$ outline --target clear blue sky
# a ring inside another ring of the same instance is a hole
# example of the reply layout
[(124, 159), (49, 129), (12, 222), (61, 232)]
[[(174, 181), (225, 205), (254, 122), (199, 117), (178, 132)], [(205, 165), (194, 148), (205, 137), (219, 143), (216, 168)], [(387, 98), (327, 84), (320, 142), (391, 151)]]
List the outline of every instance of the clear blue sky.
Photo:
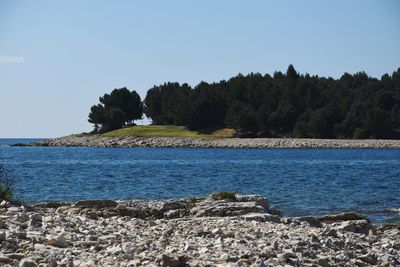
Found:
[(92, 126), (86, 120), (91, 105), (96, 104), (99, 96), (115, 88), (126, 87), (136, 90), (143, 98), (151, 86), (168, 81), (187, 82), (193, 86), (202, 80), (211, 82), (229, 78), (240, 72), (244, 74), (251, 72), (272, 73), (276, 70), (285, 71), (290, 63), (300, 72), (335, 77), (339, 77), (345, 72), (354, 73), (363, 69), (371, 76), (379, 77), (400, 67), (400, 0), (353, 0), (257, 1), (209, 0), (195, 1), (187, 0), (173, 1), (13, 1), (0, 1), (0, 137), (54, 137), (91, 130)]

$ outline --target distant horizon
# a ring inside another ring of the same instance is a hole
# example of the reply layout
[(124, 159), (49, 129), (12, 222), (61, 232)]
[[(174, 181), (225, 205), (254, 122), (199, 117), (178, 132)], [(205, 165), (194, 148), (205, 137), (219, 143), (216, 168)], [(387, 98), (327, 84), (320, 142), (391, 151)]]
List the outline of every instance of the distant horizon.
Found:
[(91, 131), (92, 127), (86, 120), (91, 106), (98, 101), (98, 97), (116, 88), (126, 87), (137, 92), (143, 98), (150, 87), (170, 81), (195, 85), (202, 81), (212, 83), (235, 76), (239, 73), (246, 75), (252, 72), (273, 75), (274, 71), (284, 71), (292, 63), (299, 73), (337, 79), (344, 73), (354, 74), (364, 70), (369, 76), (379, 78), (386, 73), (390, 74), (399, 68), (400, 56), (400, 2), (395, 0), (375, 1), (371, 0), (339, 1), (327, 1), (309, 0), (298, 2), (288, 0), (276, 1), (255, 0), (247, 2), (222, 0), (218, 1), (184, 2), (176, 0), (135, 2), (123, 1), (116, 3), (97, 1), (74, 2), (68, 1), (45, 1), (18, 0), (0, 2), (0, 106), (0, 138), (50, 138)]

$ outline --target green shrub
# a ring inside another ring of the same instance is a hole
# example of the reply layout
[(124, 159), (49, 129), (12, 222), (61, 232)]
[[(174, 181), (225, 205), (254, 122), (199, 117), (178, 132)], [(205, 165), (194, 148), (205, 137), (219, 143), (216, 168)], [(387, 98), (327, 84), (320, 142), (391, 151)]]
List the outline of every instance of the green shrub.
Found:
[(1, 202), (3, 200), (10, 202), (12, 201), (13, 197), (12, 186), (13, 182), (12, 179), (9, 178), (4, 167), (0, 165), (0, 198)]
[(214, 200), (226, 200), (235, 201), (236, 199), (236, 193), (234, 192), (225, 191), (223, 192), (218, 192), (211, 195), (211, 198)]
[(10, 188), (8, 187), (1, 187), (0, 190), (0, 198), (1, 200), (5, 200), (9, 202), (13, 201), (12, 200), (13, 194)]

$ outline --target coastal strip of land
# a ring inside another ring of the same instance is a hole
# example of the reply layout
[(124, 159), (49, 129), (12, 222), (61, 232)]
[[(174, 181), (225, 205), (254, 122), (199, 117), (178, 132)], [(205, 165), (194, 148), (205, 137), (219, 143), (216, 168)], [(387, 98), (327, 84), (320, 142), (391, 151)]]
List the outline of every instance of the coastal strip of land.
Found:
[(16, 145), (33, 146), (70, 147), (180, 147), (203, 148), (400, 148), (400, 140), (366, 139), (359, 140), (351, 139), (305, 139), (283, 138), (210, 138), (206, 139), (174, 137), (146, 137), (124, 136), (115, 137), (92, 134), (81, 134), (77, 135), (71, 135), (63, 137), (51, 139), (45, 141), (27, 144), (18, 144)]
[(81, 201), (70, 204), (52, 202), (34, 206), (16, 206), (4, 201), (0, 205), (0, 265), (32, 267), (41, 266), (161, 266), (179, 267), (188, 266), (380, 266), (400, 266), (400, 227), (396, 225), (373, 225), (364, 217), (352, 212), (330, 215), (320, 218), (310, 217), (284, 217), (269, 208), (269, 201), (261, 196), (236, 194), (228, 199), (211, 197), (177, 199), (161, 201), (128, 200), (124, 201), (101, 200)]

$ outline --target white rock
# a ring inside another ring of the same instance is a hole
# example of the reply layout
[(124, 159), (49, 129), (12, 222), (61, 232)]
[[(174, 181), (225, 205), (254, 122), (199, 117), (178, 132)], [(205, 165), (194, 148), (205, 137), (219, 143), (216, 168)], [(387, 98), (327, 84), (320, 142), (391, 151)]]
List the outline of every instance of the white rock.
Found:
[(5, 208), (9, 207), (10, 205), (10, 203), (5, 200), (3, 200), (2, 202), (1, 200), (0, 207)]
[(106, 249), (106, 252), (111, 254), (113, 255), (120, 254), (122, 252), (122, 248), (120, 246), (116, 246), (114, 245)]

